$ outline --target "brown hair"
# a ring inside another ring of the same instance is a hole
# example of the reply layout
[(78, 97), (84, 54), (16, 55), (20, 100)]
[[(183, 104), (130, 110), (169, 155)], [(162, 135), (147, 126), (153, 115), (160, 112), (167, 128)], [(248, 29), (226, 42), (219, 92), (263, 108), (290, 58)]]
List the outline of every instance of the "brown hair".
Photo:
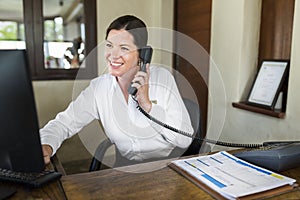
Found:
[(147, 45), (148, 35), (147, 29), (145, 24), (143, 21), (136, 17), (132, 15), (125, 15), (116, 19), (111, 23), (107, 29), (105, 39), (107, 39), (108, 35), (111, 30), (119, 30), (123, 29), (127, 31), (133, 36), (134, 40), (134, 44), (140, 49), (145, 46)]

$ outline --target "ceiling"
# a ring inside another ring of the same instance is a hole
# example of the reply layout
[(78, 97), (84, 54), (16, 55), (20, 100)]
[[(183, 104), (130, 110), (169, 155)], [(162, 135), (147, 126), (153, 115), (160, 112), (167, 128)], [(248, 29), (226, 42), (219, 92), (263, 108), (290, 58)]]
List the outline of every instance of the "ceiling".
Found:
[[(79, 13), (80, 8), (82, 8), (82, 0), (43, 0), (43, 9), (44, 17), (61, 16), (65, 18), (65, 19), (69, 18), (70, 20), (71, 14), (74, 18), (74, 15), (78, 15)], [(23, 21), (23, 0), (0, 0), (0, 20), (10, 20)], [(78, 13), (74, 13), (75, 10)]]

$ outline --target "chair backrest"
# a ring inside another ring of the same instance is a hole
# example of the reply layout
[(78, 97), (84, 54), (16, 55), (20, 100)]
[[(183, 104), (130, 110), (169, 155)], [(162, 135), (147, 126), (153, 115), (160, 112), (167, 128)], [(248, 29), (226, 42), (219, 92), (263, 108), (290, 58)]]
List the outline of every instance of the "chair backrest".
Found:
[(211, 151), (211, 147), (201, 140), (200, 138), (203, 138), (201, 124), (201, 111), (199, 105), (195, 102), (187, 98), (183, 97), (183, 101), (186, 107), (190, 117), (192, 128), (193, 126), (194, 132), (193, 136), (195, 137), (190, 145), (187, 149), (182, 149), (178, 147), (175, 148), (172, 152), (170, 157), (177, 157), (195, 155), (202, 153), (210, 152)]
[(107, 138), (99, 144), (95, 152), (90, 165), (89, 170), (90, 171), (95, 171), (100, 170), (102, 163), (103, 157), (104, 159), (105, 154), (109, 147), (113, 145), (109, 139)]
[(202, 138), (201, 119), (201, 112), (200, 108), (197, 103), (187, 98), (183, 98), (183, 101), (186, 107), (190, 117), (192, 126), (194, 130), (194, 137), (196, 137), (192, 142), (190, 145), (183, 154), (182, 156), (195, 155), (200, 153), (200, 150), (203, 142), (196, 138)]

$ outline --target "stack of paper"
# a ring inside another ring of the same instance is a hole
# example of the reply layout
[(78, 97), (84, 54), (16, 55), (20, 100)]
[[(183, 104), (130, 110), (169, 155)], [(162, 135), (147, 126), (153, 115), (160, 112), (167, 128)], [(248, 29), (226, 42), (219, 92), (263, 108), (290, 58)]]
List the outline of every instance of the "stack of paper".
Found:
[(296, 180), (273, 172), (254, 165), (240, 159), (226, 152), (222, 151), (211, 155), (199, 156), (186, 159), (182, 159), (174, 161), (169, 166), (182, 174), (204, 189), (210, 188), (212, 192), (211, 194), (215, 192), (228, 199), (234, 199), (260, 193), (266, 191), (270, 191), (275, 188), (279, 191), (291, 190)]

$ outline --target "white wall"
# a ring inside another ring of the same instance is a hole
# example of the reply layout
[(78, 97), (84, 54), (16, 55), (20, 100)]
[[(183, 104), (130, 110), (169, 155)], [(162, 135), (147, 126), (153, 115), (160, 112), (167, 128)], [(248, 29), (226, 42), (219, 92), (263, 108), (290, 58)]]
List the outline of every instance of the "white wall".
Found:
[[(245, 98), (248, 92), (256, 71), (258, 52), (259, 31), (260, 19), (261, 0), (213, 0), (211, 56), (216, 65), (219, 70), (224, 83), (226, 98), (224, 106), (226, 111), (224, 126), (219, 134), (213, 131), (208, 133), (208, 137), (214, 137), (214, 139), (220, 136), (220, 140), (232, 142), (247, 143), (259, 143), (269, 140), (300, 140), (299, 129), (300, 129), (299, 116), (300, 107), (299, 105), (300, 93), (296, 91), (300, 80), (296, 77), (300, 70), (299, 65), (300, 61), (299, 52), (300, 44), (299, 40), (300, 28), (300, 14), (299, 16), (300, 9), (299, 0), (296, 0), (292, 49), (289, 84), (288, 98), (286, 116), (284, 119), (280, 119), (239, 109), (231, 107), (232, 102), (237, 102)], [(212, 71), (210, 74), (210, 92), (214, 94), (221, 94), (222, 87), (211, 87), (218, 77), (216, 72)], [(223, 102), (217, 100), (223, 97), (215, 95), (214, 97), (210, 97), (210, 111), (214, 108), (220, 106)], [(222, 124), (215, 123), (213, 118), (210, 125), (212, 131), (216, 126), (222, 126)], [(215, 149), (221, 149), (224, 147), (215, 146)]]

